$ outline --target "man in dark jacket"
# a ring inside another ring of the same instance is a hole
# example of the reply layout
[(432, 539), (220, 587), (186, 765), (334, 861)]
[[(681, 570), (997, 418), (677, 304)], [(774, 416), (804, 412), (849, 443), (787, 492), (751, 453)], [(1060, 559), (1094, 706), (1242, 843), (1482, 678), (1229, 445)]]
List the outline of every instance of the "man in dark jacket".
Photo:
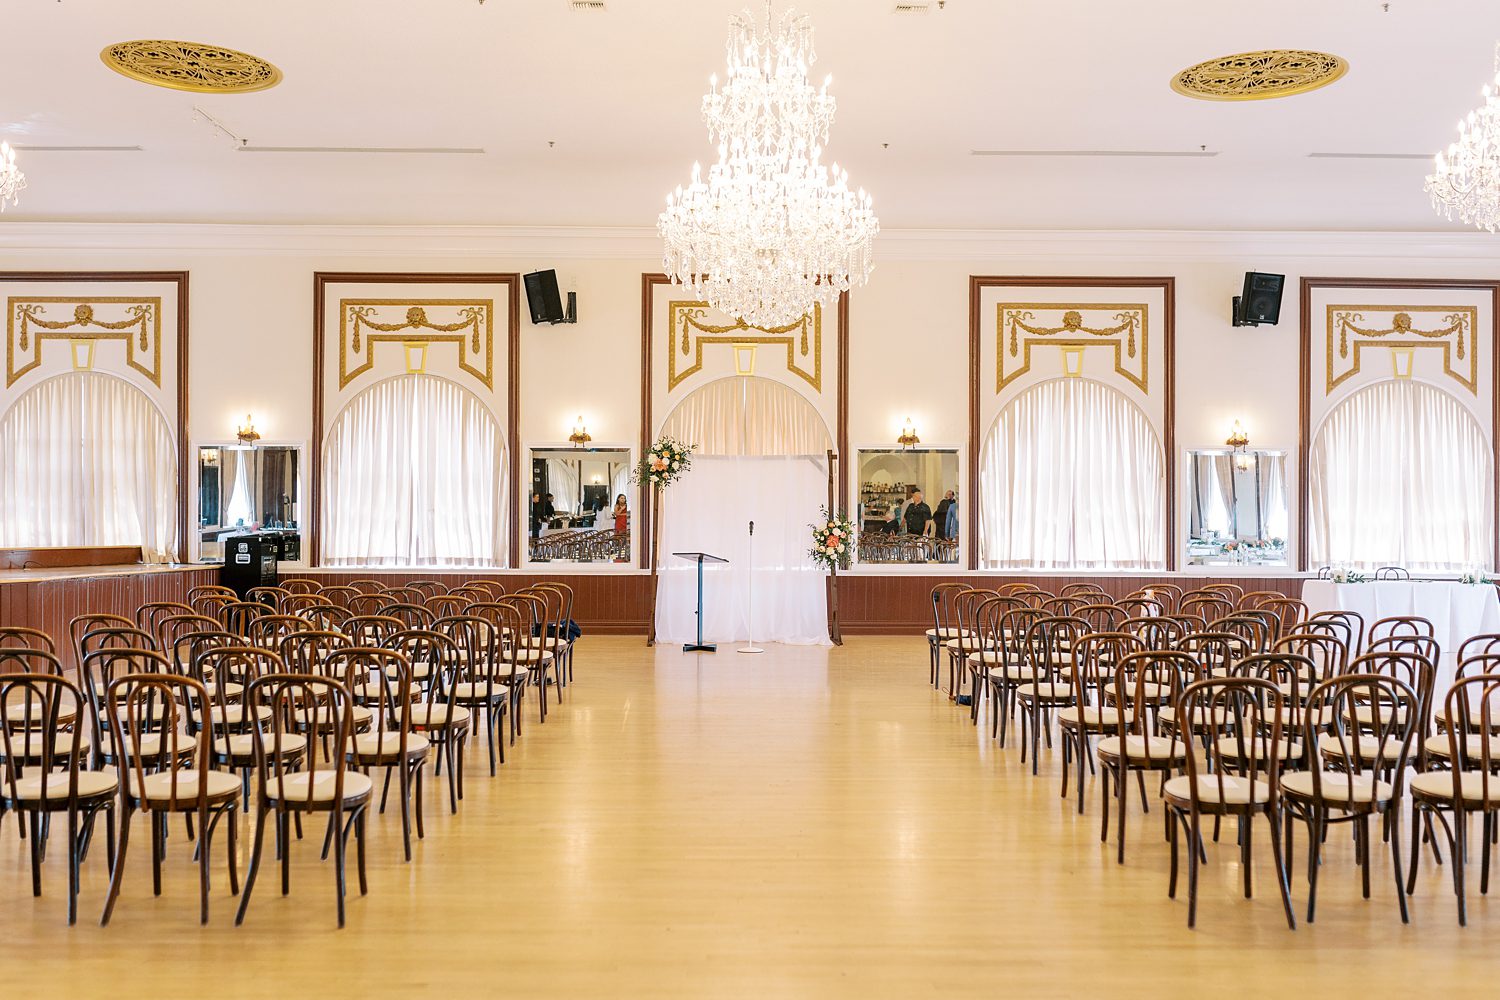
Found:
[(918, 490), (912, 495), (904, 513), (904, 525), (907, 533), (920, 536), (924, 534), (928, 525), (932, 518), (931, 508), (924, 502), (923, 494)]
[(946, 529), (948, 509), (955, 503), (953, 490), (948, 490), (939, 503), (934, 513), (937, 538), (948, 538)]

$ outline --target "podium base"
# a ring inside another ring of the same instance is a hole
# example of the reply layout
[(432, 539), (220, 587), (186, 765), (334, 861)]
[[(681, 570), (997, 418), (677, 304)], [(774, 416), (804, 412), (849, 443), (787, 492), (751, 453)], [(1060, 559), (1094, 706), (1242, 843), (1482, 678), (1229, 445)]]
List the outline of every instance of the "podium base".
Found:
[(683, 645), (683, 652), (716, 652), (717, 646), (713, 643), (691, 643)]
[(752, 645), (746, 645), (737, 650), (738, 653), (762, 653), (766, 651), (763, 648)]

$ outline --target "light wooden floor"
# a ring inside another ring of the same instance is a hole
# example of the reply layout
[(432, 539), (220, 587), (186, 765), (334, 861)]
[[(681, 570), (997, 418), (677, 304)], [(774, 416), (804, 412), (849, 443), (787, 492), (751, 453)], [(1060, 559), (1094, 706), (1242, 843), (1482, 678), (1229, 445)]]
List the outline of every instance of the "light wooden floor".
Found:
[[(921, 639), (853, 639), (840, 650), (770, 648), (766, 655), (685, 655), (674, 648), (646, 650), (638, 638), (588, 638), (580, 645), (571, 700), (539, 727), (533, 715), (512, 761), (491, 781), (480, 753), (470, 754), (467, 797), (457, 817), (444, 815), (429, 788), (429, 828), (412, 865), (401, 862), (398, 816), (372, 817), (371, 895), (350, 897), (348, 929), (335, 930), (330, 866), (318, 862), (316, 835), (296, 845), (292, 896), (280, 898), (273, 878), (261, 881), (244, 927), (237, 929), (221, 866), (208, 928), (197, 925), (196, 871), (175, 825), (165, 895), (152, 899), (144, 836), (137, 836), (121, 903), (109, 929), (96, 926), (104, 888), (102, 850), (87, 863), (80, 925), (66, 926), (64, 866), (46, 864), (44, 897), (34, 901), (13, 817), (0, 828), (0, 981), (7, 996), (224, 997), (257, 995), (683, 997), (1233, 995), (1327, 988), (1334, 995), (1390, 996), (1460, 984), (1486, 994), (1500, 969), (1500, 901), (1473, 896), (1468, 930), (1458, 930), (1449, 888), (1427, 860), (1409, 928), (1400, 924), (1386, 865), (1369, 902), (1361, 900), (1348, 848), (1337, 836), (1324, 875), (1318, 924), (1288, 932), (1265, 864), (1252, 902), (1240, 898), (1233, 836), (1210, 848), (1196, 932), (1185, 929), (1186, 901), (1168, 901), (1159, 811), (1142, 823), (1135, 803), (1125, 868), (1099, 842), (1097, 788), (1082, 819), (1058, 796), (1054, 754), (1038, 779), (928, 686)], [(1293, 896), (1306, 902), (1300, 872)]]

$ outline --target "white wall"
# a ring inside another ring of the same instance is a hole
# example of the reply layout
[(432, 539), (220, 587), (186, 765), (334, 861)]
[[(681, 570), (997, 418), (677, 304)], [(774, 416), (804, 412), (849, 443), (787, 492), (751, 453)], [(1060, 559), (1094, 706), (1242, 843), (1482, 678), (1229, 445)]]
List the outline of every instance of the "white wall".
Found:
[[(1234, 418), (1243, 421), (1255, 448), (1296, 451), (1298, 428), (1298, 278), (1303, 276), (1414, 277), (1492, 277), (1500, 275), (1500, 245), (1484, 234), (1148, 233), (887, 233), (872, 282), (851, 297), (849, 442), (855, 447), (893, 443), (904, 417), (912, 417), (924, 446), (966, 448), (969, 275), (1146, 275), (1176, 277), (1177, 448), (1220, 446)], [(314, 271), (523, 271), (556, 266), (562, 288), (579, 293), (578, 325), (534, 328), (522, 307), (521, 444), (562, 443), (581, 412), (597, 445), (635, 445), (639, 435), (641, 273), (660, 269), (655, 236), (645, 231), (535, 229), (70, 225), (30, 223), (0, 226), (4, 270), (187, 269), (191, 276), (189, 427), (194, 442), (228, 439), (247, 411), (267, 441), (307, 441), (311, 437), (312, 299)], [(1247, 269), (1287, 274), (1280, 326), (1236, 329), (1228, 324), (1229, 302)]]

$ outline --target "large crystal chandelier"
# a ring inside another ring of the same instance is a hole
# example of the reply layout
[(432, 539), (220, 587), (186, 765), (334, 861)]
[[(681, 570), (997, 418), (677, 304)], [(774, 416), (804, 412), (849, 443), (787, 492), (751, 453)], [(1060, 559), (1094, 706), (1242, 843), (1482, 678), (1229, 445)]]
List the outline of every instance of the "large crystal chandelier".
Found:
[(25, 175), (16, 165), (14, 151), (8, 142), (0, 141), (0, 212), (4, 211), (7, 203), (14, 205), (18, 202), (18, 192), (26, 187)]
[(872, 243), (879, 229), (869, 194), (849, 190), (847, 171), (820, 163), (836, 104), (827, 91), (831, 76), (816, 90), (809, 81), (809, 68), (816, 59), (808, 17), (788, 10), (773, 22), (768, 1), (764, 22), (757, 22), (748, 11), (731, 18), (727, 50), (727, 76), (721, 88), (715, 76), (701, 106), (711, 141), (718, 143), (718, 159), (704, 179), (695, 163), (690, 185), (669, 195), (658, 225), (665, 244), (664, 270), (715, 308), (758, 328), (795, 323), (816, 304), (831, 307), (841, 293), (867, 280), (872, 267)]
[(1466, 223), (1494, 232), (1500, 229), (1500, 44), (1496, 45), (1496, 80), (1482, 88), (1483, 103), (1458, 123), (1459, 139), (1436, 156), (1434, 173), (1426, 178), (1425, 190), (1430, 194), (1434, 208), (1450, 220), (1456, 216)]

